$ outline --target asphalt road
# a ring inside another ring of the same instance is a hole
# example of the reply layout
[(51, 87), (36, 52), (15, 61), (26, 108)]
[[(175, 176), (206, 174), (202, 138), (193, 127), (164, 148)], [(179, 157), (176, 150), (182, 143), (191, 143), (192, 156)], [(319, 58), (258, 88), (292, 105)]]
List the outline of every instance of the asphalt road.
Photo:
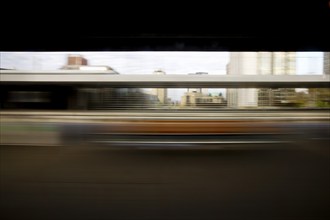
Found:
[(255, 219), (286, 219), (309, 220), (330, 219), (330, 151), (329, 140), (310, 143), (305, 143), (276, 146), (260, 146), (256, 148), (228, 150), (224, 149), (212, 150), (152, 150), (130, 149), (123, 150), (111, 149), (106, 146), (68, 146), (64, 147), (44, 146), (0, 146), (1, 178), (0, 199), (1, 219), (151, 219)]

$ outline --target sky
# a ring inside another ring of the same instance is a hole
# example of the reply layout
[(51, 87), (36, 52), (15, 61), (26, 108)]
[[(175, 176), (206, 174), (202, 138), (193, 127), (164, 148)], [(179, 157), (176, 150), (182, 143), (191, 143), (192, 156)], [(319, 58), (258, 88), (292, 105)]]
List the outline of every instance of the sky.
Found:
[[(206, 72), (211, 75), (222, 75), (226, 74), (226, 66), (229, 61), (229, 52), (140, 52), (134, 52), (130, 51), (128, 52), (0, 52), (1, 68), (24, 70), (57, 70), (67, 63), (67, 54), (84, 56), (88, 61), (90, 65), (105, 65), (111, 67), (121, 74), (151, 74), (156, 70), (160, 69), (166, 72), (166, 74), (185, 74), (199, 72)], [(311, 74), (322, 74), (323, 70), (323, 52), (297, 52), (296, 70), (298, 75)], [(177, 101), (186, 89), (169, 89), (168, 95)], [(211, 93), (225, 92), (225, 90), (210, 89)]]
[(89, 61), (89, 65), (106, 65), (111, 67), (121, 74), (150, 74), (157, 69), (162, 69), (168, 74), (184, 74), (196, 72), (207, 72), (210, 74), (225, 74), (227, 64), (229, 60), (229, 52), (163, 52), (81, 52), (77, 53), (69, 52), (64, 52), (30, 53), (26, 52), (22, 53), (18, 52), (1, 52), (1, 68), (11, 68), (29, 70), (56, 70), (66, 64), (66, 56), (69, 54), (77, 54), (82, 55)]

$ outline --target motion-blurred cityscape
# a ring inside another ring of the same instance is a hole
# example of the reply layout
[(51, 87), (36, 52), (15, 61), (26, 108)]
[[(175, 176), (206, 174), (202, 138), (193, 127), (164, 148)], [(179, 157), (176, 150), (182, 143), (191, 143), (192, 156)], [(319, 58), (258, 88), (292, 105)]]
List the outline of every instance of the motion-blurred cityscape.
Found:
[[(88, 53), (64, 53), (56, 55), (66, 58), (54, 69), (47, 69), (43, 53), (32, 53), (28, 63), (22, 57), (30, 53), (5, 52), (1, 54), (0, 99), (0, 219), (246, 219), (329, 219), (330, 183), (330, 52), (316, 52), (320, 57), (308, 57), (308, 51), (303, 59), (298, 58), (298, 52), (226, 52), (215, 72), (209, 71), (214, 53), (204, 54), (204, 61), (199, 63), (199, 53), (190, 54), (192, 69), (184, 69), (188, 65), (179, 59), (168, 59), (163, 66), (151, 65), (153, 61), (144, 60), (140, 65), (149, 65), (149, 72), (136, 73), (122, 72), (108, 61), (103, 64), (87, 59)], [(163, 57), (171, 57), (171, 52), (164, 54), (149, 52), (158, 60)], [(125, 59), (119, 58), (114, 62), (124, 65), (131, 65)], [(30, 64), (33, 68), (14, 68)], [(139, 56), (139, 53), (131, 52), (128, 56)], [(171, 64), (174, 69), (166, 68), (166, 64)]]
[[(99, 86), (95, 85), (83, 86), (65, 87), (68, 91), (66, 95), (61, 94), (61, 99), (63, 103), (59, 104), (56, 108), (65, 109), (86, 109), (101, 110), (121, 108), (165, 108), (182, 109), (213, 108), (217, 109), (222, 108), (243, 108), (298, 107), (330, 107), (329, 96), (330, 98), (329, 88), (282, 88), (244, 88), (244, 84), (239, 88), (186, 88), (178, 86), (177, 89), (163, 87), (161, 88), (141, 88), (137, 86), (133, 88), (114, 88), (108, 85)], [(226, 75), (239, 77), (244, 75), (265, 76), (263, 75), (276, 76), (288, 76), (297, 75), (297, 59), (296, 52), (231, 52), (229, 55), (229, 61), (226, 66)], [(60, 96), (54, 93), (47, 88), (42, 88), (38, 87), (39, 91), (30, 88), (25, 91), (10, 91), (9, 87), (3, 86), (1, 109), (28, 108), (52, 108), (57, 105), (50, 97)], [(81, 55), (67, 55), (67, 64), (64, 64), (56, 74), (70, 75), (70, 71), (75, 71), (75, 75), (80, 72), (92, 71), (107, 74), (121, 74), (109, 66), (103, 65), (89, 65), (89, 61)], [(313, 75), (329, 75), (329, 52), (323, 52), (323, 72), (313, 73)], [(161, 69), (155, 69), (153, 73), (148, 73), (155, 75), (163, 75), (170, 74)], [(185, 73), (193, 78), (195, 75), (199, 76), (208, 75), (208, 72)], [(6, 70), (11, 70), (16, 71), (14, 69), (2, 68), (2, 74)], [(313, 62), (313, 57), (311, 57), (309, 62)], [(150, 77), (146, 75), (140, 77)]]

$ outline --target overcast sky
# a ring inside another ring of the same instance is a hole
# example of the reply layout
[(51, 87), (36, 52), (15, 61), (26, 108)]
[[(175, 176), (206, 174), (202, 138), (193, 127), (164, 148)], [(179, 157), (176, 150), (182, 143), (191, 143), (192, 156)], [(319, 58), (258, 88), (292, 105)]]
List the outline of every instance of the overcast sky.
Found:
[[(83, 55), (88, 61), (90, 65), (106, 65), (111, 67), (121, 74), (152, 74), (155, 70), (160, 69), (164, 70), (167, 74), (185, 74), (199, 72), (206, 72), (211, 75), (218, 74), (226, 74), (226, 66), (229, 61), (229, 52), (0, 52), (1, 56), (1, 68), (17, 69), (22, 70), (57, 70), (67, 63), (67, 54), (76, 54)], [(297, 74), (322, 74), (323, 70), (323, 52), (297, 52), (297, 59), (296, 66)], [(181, 96), (183, 89), (180, 93), (174, 90), (169, 90), (169, 95), (176, 99)], [(209, 90), (212, 92), (217, 92), (221, 90)]]
[(207, 72), (210, 74), (225, 74), (226, 66), (229, 60), (229, 52), (143, 52), (92, 52), (68, 53), (64, 52), (42, 53), (9, 53), (5, 52), (1, 54), (1, 68), (11, 68), (29, 70), (56, 70), (66, 64), (67, 54), (77, 54), (82, 55), (89, 61), (89, 65), (106, 65), (112, 67), (121, 74), (150, 74), (157, 69), (163, 69), (168, 74), (184, 74), (196, 72)]
[[(198, 72), (207, 72), (210, 74), (226, 74), (226, 65), (229, 61), (229, 52), (1, 52), (1, 68), (10, 68), (22, 70), (55, 70), (60, 68), (67, 63), (67, 54), (77, 54), (82, 55), (88, 60), (90, 65), (106, 65), (112, 67), (121, 74), (150, 74), (157, 69), (162, 69), (168, 74), (184, 74)], [(315, 74), (323, 72), (323, 52), (297, 52), (297, 74)]]

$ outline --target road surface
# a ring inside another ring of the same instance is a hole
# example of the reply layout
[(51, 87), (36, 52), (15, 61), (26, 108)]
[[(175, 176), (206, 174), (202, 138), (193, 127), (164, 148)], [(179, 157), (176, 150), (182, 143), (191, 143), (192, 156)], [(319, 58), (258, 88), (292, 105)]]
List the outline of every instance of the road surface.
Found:
[(330, 148), (328, 140), (324, 141), (285, 144), (269, 146), (265, 144), (256, 148), (240, 146), (215, 150), (141, 149), (132, 148), (122, 149), (115, 149), (100, 145), (90, 146), (0, 146), (1, 170), (0, 205), (1, 219), (135, 219), (244, 219), (282, 219), (313, 220), (330, 219)]

